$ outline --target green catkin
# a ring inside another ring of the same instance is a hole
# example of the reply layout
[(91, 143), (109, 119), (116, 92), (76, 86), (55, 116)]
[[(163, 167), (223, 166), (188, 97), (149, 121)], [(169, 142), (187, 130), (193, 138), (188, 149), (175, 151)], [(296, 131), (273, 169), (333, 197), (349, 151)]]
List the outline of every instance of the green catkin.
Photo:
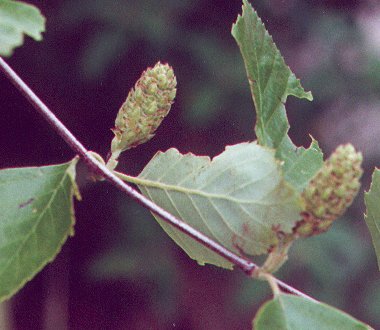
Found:
[(130, 91), (126, 100), (119, 110), (115, 123), (115, 128), (112, 130), (115, 135), (111, 143), (112, 160), (116, 160), (121, 152), (146, 142), (151, 139), (164, 118), (169, 112), (176, 94), (176, 78), (172, 69), (169, 65), (158, 62), (155, 66), (144, 71), (140, 78), (136, 83), (134, 88)]
[(338, 147), (325, 162), (323, 166), (309, 184), (302, 195), (305, 205), (304, 211), (302, 214), (303, 220), (299, 221), (293, 230), (296, 236), (306, 237), (315, 235), (326, 231), (336, 219), (342, 215), (351, 204), (358, 192), (360, 187), (360, 178), (363, 171), (361, 167), (362, 159), (362, 154), (356, 151), (351, 144), (346, 144)]

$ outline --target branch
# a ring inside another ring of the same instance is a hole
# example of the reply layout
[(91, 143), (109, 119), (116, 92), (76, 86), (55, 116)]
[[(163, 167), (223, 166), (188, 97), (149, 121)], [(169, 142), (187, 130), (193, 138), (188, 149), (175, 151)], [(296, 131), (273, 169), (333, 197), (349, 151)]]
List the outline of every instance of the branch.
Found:
[[(165, 221), (200, 243), (243, 270), (247, 275), (251, 276), (253, 272), (258, 266), (251, 261), (232, 252), (176, 217), (154, 203), (117, 177), (104, 165), (95, 159), (91, 154), (76, 138), (38, 97), (22, 80), (4, 60), (0, 56), (0, 69), (10, 80), (21, 93), (33, 106), (37, 111), (53, 128), (66, 142), (70, 146), (72, 150), (79, 154), (92, 172), (106, 179), (116, 187), (138, 203), (160, 217)], [(316, 302), (316, 300), (279, 280), (275, 279), (278, 285), (289, 292)]]

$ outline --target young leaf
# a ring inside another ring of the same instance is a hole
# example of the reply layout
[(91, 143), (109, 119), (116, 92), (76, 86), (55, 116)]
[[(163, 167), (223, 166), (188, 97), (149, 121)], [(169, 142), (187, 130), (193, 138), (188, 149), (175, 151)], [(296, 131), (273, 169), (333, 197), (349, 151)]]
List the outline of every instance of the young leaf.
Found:
[(326, 329), (333, 330), (361, 330), (359, 329), (368, 330), (373, 328), (355, 319), (349, 315), (335, 308), (326, 304), (314, 302), (302, 297), (285, 294), (280, 294), (270, 301), (265, 303), (258, 311), (253, 322), (253, 329), (258, 330), (276, 329), (277, 330), (305, 330), (303, 329), (314, 330)]
[[(266, 253), (271, 246), (279, 243), (274, 229), (289, 232), (300, 217), (299, 194), (284, 181), (279, 162), (275, 159), (273, 150), (252, 143), (243, 143), (227, 147), (223, 153), (212, 159), (191, 154), (182, 155), (175, 149), (157, 153), (135, 180), (143, 194), (162, 207), (226, 247), (238, 253), (244, 253), (255, 255)], [(231, 264), (219, 256), (164, 222), (157, 218), (160, 224), (172, 239), (185, 250), (190, 257), (202, 264), (208, 263), (231, 269)]]
[(372, 241), (374, 246), (377, 258), (379, 270), (380, 270), (380, 169), (375, 169), (374, 173), (373, 173), (371, 186), (369, 191), (365, 193), (365, 202), (367, 210), (365, 217), (365, 220), (370, 232), (372, 237)]
[(38, 41), (42, 40), (42, 36), (41, 33), (45, 31), (45, 19), (37, 8), (31, 5), (21, 2), (9, 0), (0, 0), (0, 56), (10, 56), (15, 48), (23, 44), (24, 39), (23, 34), (27, 35)]
[(73, 199), (74, 192), (79, 199), (79, 194), (75, 182), (75, 166), (77, 162), (77, 157), (65, 164), (41, 167), (5, 169), (0, 171), (0, 207), (1, 211), (0, 218), (0, 302), (8, 298), (17, 292), (25, 283), (33, 278), (45, 265), (53, 260), (58, 253), (69, 235), (73, 235), (74, 218)]
[[(232, 28), (232, 34), (240, 49), (245, 65), (256, 111), (256, 121), (255, 130), (259, 144), (276, 149), (276, 157), (285, 162), (284, 173), (288, 181), (301, 191), (322, 165), (323, 157), (317, 143), (313, 142), (309, 149), (297, 149), (288, 136), (289, 125), (286, 114), (285, 107), (286, 100), (289, 95), (312, 100), (311, 92), (305, 92), (298, 80), (288, 67), (262, 22), (247, 0), (243, 0), (243, 11)], [(304, 172), (295, 171), (295, 169), (302, 168)]]
[(288, 136), (286, 138), (281, 146), (277, 151), (277, 158), (284, 160), (283, 169), (285, 180), (291, 184), (296, 189), (301, 193), (311, 180), (321, 168), (323, 165), (323, 155), (320, 149), (317, 141), (313, 139), (310, 146), (307, 150), (303, 147), (295, 147)]

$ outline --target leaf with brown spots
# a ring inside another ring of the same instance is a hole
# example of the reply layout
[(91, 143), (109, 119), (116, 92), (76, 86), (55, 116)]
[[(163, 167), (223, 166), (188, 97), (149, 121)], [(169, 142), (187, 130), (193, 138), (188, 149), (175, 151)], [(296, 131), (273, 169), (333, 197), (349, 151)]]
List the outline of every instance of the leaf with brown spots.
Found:
[[(266, 253), (270, 247), (277, 244), (277, 234), (271, 229), (275, 226), (288, 233), (300, 218), (299, 194), (283, 179), (281, 164), (275, 159), (273, 150), (260, 146), (255, 143), (242, 143), (232, 146), (228, 146), (224, 152), (212, 159), (191, 154), (181, 155), (177, 149), (169, 149), (166, 153), (159, 152), (147, 165), (140, 175), (132, 181), (137, 184), (144, 195), (174, 215), (235, 252), (256, 255)], [(160, 224), (173, 240), (185, 250), (190, 257), (202, 264), (208, 263), (227, 268), (232, 268), (232, 264), (156, 217)]]

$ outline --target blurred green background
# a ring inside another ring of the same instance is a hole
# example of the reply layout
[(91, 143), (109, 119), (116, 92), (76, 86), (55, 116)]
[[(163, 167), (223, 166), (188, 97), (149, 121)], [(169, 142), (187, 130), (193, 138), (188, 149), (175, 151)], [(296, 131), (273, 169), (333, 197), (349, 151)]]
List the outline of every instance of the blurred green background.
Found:
[[(156, 151), (176, 147), (181, 151), (216, 156), (226, 145), (254, 139), (254, 112), (242, 59), (230, 33), (231, 25), (241, 11), (241, 0), (108, 0), (52, 0), (47, 2), (29, 1), (39, 7), (47, 19), (47, 28), (42, 44), (27, 39), (25, 44), (7, 61), (87, 147), (105, 156), (109, 150), (114, 120), (118, 109), (143, 70), (160, 60), (173, 65), (178, 81), (178, 95), (171, 112), (151, 141), (121, 155), (120, 170), (133, 175), (138, 174)], [(266, 284), (251, 280), (238, 270), (231, 272), (211, 266), (201, 267), (187, 257), (163, 232), (150, 214), (106, 183), (93, 184), (84, 166), (79, 168), (82, 179), (80, 185), (84, 201), (76, 204), (76, 235), (66, 243), (60, 255), (3, 307), (8, 329), (247, 329), (260, 304), (271, 296)], [(327, 155), (340, 143), (351, 142), (364, 153), (365, 161), (363, 188), (368, 189), (373, 166), (380, 164), (380, 4), (376, 1), (257, 0), (252, 2), (291, 68), (301, 80), (305, 89), (313, 91), (314, 101), (288, 99), (287, 108), (291, 126), (290, 135), (297, 145), (309, 145), (311, 134), (318, 140)], [(380, 329), (380, 280), (370, 237), (363, 220), (364, 205), (362, 192), (347, 215), (326, 234), (296, 243), (290, 253), (290, 260), (278, 274), (279, 278), (314, 297), (344, 310), (375, 327)], [(40, 165), (65, 162), (74, 156), (71, 150), (45, 123), (4, 77), (0, 76), (0, 103), (3, 110), (0, 125), (1, 167)]]

